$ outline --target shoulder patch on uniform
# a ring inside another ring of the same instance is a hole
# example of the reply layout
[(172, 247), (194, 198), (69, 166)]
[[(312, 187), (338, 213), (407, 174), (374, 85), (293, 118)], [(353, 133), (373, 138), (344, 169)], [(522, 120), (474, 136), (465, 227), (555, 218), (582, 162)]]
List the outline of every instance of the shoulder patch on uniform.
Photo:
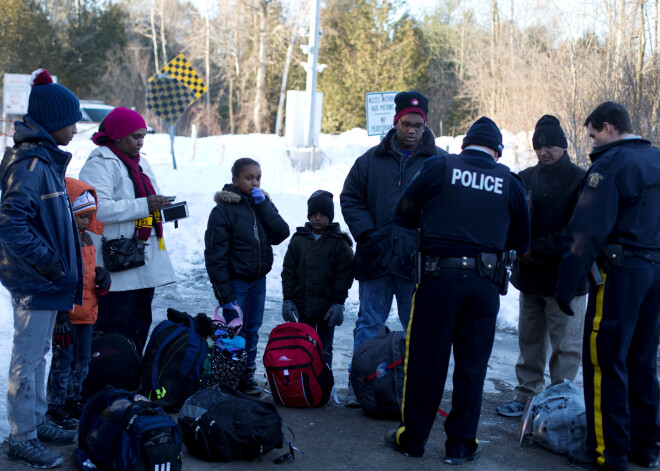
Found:
[(596, 189), (600, 187), (604, 182), (605, 181), (605, 177), (598, 173), (593, 173), (591, 174), (590, 174), (587, 181), (587, 185), (592, 188)]

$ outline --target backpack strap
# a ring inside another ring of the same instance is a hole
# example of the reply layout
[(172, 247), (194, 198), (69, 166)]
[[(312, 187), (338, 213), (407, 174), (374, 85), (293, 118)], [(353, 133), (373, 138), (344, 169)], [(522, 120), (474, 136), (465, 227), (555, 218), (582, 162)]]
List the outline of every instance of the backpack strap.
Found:
[[(288, 452), (284, 454), (273, 460), (273, 464), (282, 464), (290, 459), (295, 461), (295, 451), (299, 451), (300, 453), (305, 454), (303, 451), (293, 445), (293, 443), (295, 440), (295, 434), (291, 428), (286, 422), (282, 421), (282, 427), (290, 432), (291, 436), (291, 440), (286, 440), (286, 444), (288, 444), (289, 450)], [(283, 437), (286, 434), (282, 433)]]

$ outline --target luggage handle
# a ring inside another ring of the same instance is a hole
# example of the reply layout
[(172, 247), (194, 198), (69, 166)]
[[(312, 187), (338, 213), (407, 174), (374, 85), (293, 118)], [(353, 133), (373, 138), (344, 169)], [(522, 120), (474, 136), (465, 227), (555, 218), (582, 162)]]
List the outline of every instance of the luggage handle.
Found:
[(220, 322), (225, 324), (229, 327), (238, 327), (236, 334), (240, 332), (243, 326), (243, 313), (240, 307), (237, 304), (233, 305), (233, 309), (238, 313), (238, 317), (233, 319), (228, 323), (226, 321), (222, 313), (222, 309), (220, 305), (216, 306), (213, 316), (213, 322)]

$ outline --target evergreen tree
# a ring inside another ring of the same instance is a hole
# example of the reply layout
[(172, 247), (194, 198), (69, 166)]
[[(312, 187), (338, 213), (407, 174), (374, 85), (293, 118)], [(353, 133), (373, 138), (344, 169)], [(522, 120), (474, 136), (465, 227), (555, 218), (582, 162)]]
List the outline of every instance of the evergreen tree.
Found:
[[(126, 14), (120, 5), (111, 3), (101, 6), (90, 1), (83, 2), (80, 10), (71, 12), (66, 25), (61, 32), (62, 54), (62, 60), (57, 72), (61, 76), (66, 78), (67, 86), (76, 91), (81, 98), (90, 97), (98, 80), (105, 71), (108, 53), (112, 51), (122, 51), (126, 44), (126, 35), (124, 21)], [(117, 70), (115, 80), (121, 80), (121, 71)]]
[[(59, 62), (57, 56), (58, 46), (55, 31), (41, 5), (37, 0), (0, 0), (0, 80), (6, 73), (29, 74), (40, 67), (51, 69)], [(58, 76), (57, 70), (51, 72)]]
[(426, 73), (429, 60), (425, 53), (421, 33), (415, 21), (404, 11), (399, 11), (391, 0), (329, 0), (321, 18), (323, 33), (320, 50), (319, 61), (329, 65), (319, 77), (318, 87), (323, 93), (323, 132), (335, 133), (366, 125), (365, 94), (370, 92), (420, 89), (426, 82)]

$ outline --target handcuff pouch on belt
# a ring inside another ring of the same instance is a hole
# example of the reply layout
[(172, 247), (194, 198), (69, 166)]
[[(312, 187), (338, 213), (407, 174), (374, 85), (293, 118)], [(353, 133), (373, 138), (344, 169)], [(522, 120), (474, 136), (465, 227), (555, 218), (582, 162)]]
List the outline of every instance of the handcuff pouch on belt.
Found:
[(610, 272), (614, 268), (622, 266), (624, 259), (624, 250), (622, 244), (610, 244), (603, 246), (599, 259), (600, 264), (603, 268), (605, 272)]
[(482, 278), (492, 279), (496, 271), (498, 263), (498, 256), (496, 253), (492, 253), (480, 252), (477, 256), (477, 268), (479, 276)]

